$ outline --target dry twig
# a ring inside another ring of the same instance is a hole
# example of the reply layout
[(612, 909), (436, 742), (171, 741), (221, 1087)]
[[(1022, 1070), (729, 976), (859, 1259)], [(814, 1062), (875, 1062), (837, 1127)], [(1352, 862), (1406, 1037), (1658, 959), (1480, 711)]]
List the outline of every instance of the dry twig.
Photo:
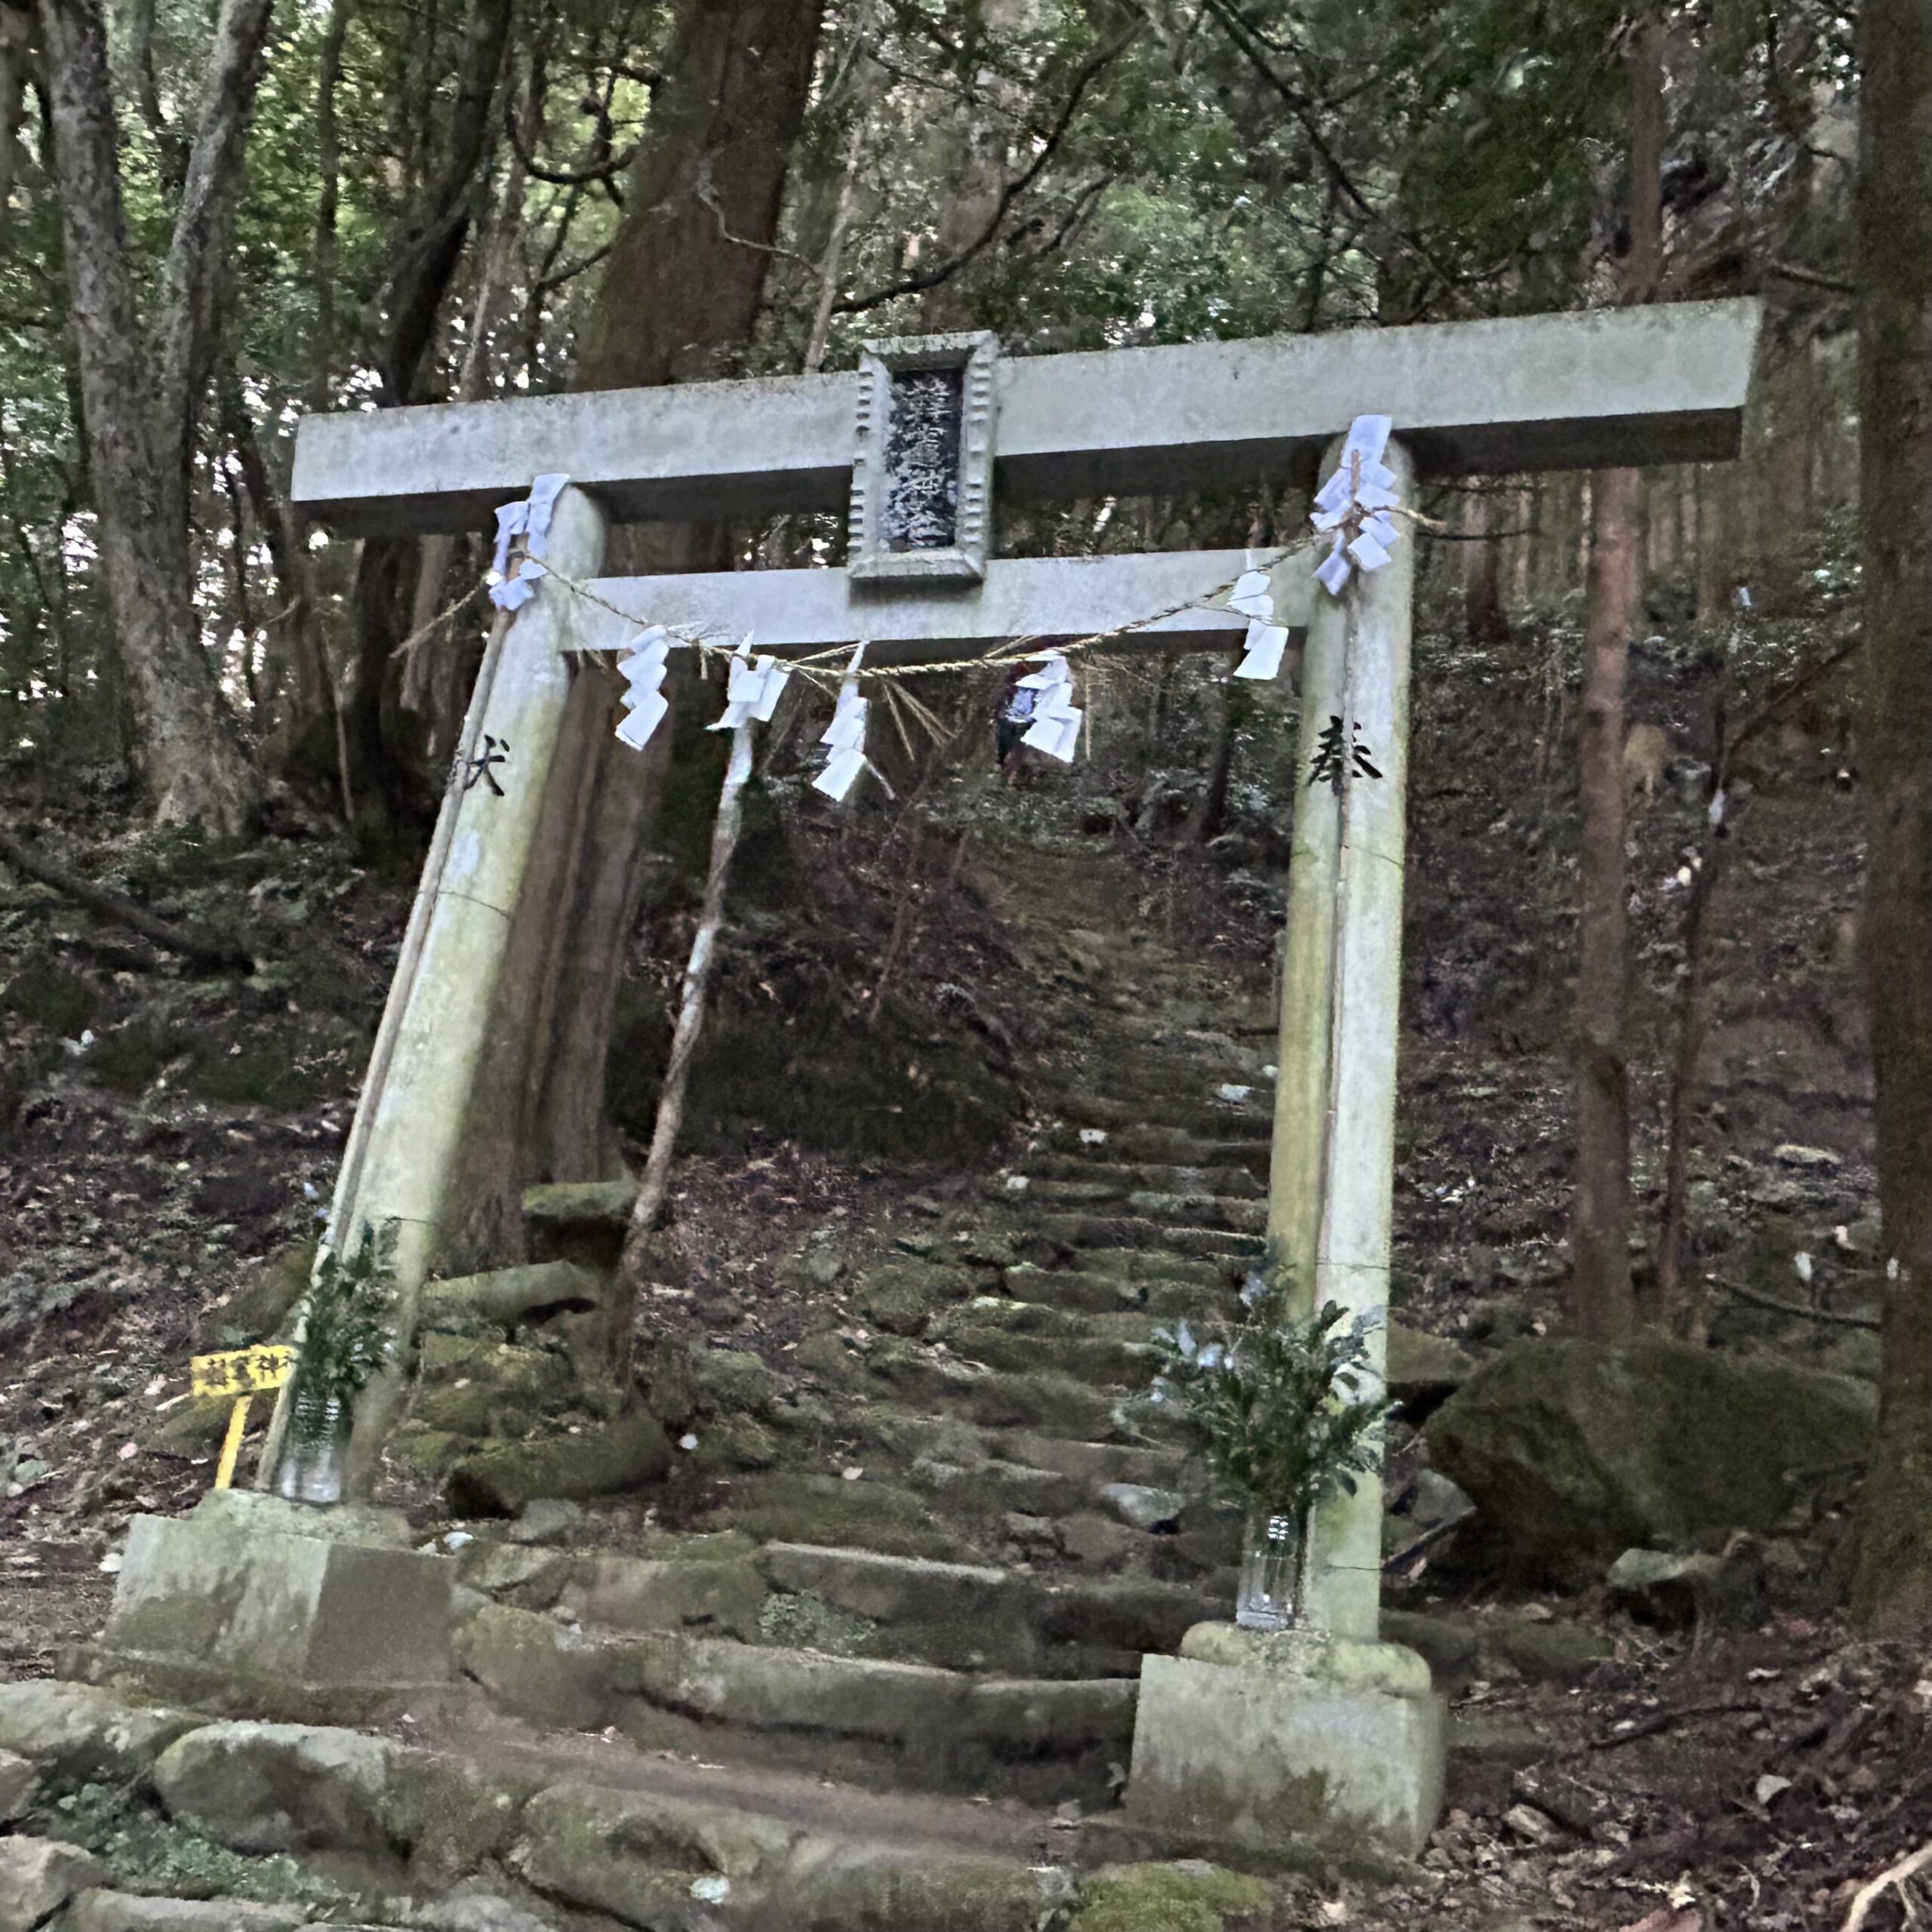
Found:
[(1905, 1881), (1932, 1863), (1932, 1841), (1879, 1872), (1854, 1894), (1840, 1932), (1861, 1932), (1872, 1909), (1886, 1891), (1896, 1887), (1902, 1889)]

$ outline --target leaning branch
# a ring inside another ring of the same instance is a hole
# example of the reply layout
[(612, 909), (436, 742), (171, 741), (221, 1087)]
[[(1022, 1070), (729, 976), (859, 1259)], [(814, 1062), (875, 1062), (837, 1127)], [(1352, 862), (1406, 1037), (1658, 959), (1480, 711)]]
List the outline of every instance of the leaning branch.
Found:
[(684, 978), (681, 998), (656, 1113), (652, 1140), (626, 1234), (613, 1297), (613, 1312), (621, 1324), (614, 1340), (621, 1375), (627, 1374), (635, 1310), (653, 1249), (657, 1224), (668, 1192), (671, 1165), (682, 1124), (690, 1068), (700, 1037), (724, 917), (725, 891), (742, 820), (743, 793), (752, 769), (752, 727), (748, 723), (737, 726), (720, 794), (698, 926)]
[(1746, 1304), (1794, 1318), (1808, 1320), (1825, 1324), (1872, 1331), (1881, 1329), (1881, 1323), (1878, 1318), (1849, 1312), (1838, 1312), (1788, 1302), (1728, 1280), (1712, 1276), (1711, 1284)]
[(109, 920), (135, 931), (157, 945), (215, 971), (253, 973), (256, 964), (251, 955), (233, 940), (193, 932), (160, 918), (123, 896), (88, 880), (27, 844), (3, 824), (0, 824), (0, 857), (21, 873), (46, 884)]

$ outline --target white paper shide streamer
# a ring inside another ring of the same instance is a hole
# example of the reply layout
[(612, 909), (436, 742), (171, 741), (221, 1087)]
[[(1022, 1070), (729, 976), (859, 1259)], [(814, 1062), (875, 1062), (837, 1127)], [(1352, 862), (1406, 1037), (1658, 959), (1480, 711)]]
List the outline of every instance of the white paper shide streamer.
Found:
[(1250, 552), (1251, 565), (1237, 581), (1229, 598), (1229, 608), (1248, 617), (1244, 655), (1232, 675), (1243, 678), (1268, 681), (1278, 677), (1288, 639), (1288, 628), (1273, 623), (1274, 605), (1269, 574), (1253, 567)]
[(654, 626), (643, 633), (634, 647), (620, 660), (619, 668), (628, 686), (622, 702), (626, 713), (616, 729), (618, 740), (641, 751), (667, 713), (669, 706), (661, 690), (672, 640), (663, 627)]
[(832, 719), (820, 741), (829, 748), (829, 755), (825, 768), (813, 781), (814, 789), (835, 801), (843, 801), (867, 761), (863, 751), (869, 703), (860, 695), (857, 678), (865, 649), (863, 642), (855, 648), (848, 665)]
[[(546, 574), (543, 561), (556, 500), (570, 479), (565, 474), (548, 473), (536, 477), (528, 498), (498, 508), (494, 568), (501, 580), (490, 588), (489, 598), (499, 608), (514, 612), (534, 595), (535, 582)], [(525, 540), (516, 574), (510, 575), (512, 543), (520, 535)]]
[(754, 637), (749, 632), (729, 660), (726, 708), (710, 729), (731, 731), (751, 722), (770, 723), (790, 674), (789, 669), (768, 654), (753, 659), (750, 651)]
[(1072, 761), (1084, 714), (1072, 703), (1072, 674), (1063, 654), (1048, 651), (1035, 658), (1042, 669), (1018, 680), (1018, 688), (1037, 693), (1032, 713), (1033, 721), (1021, 740), (1021, 743), (1065, 762)]
[(1355, 568), (1369, 573), (1385, 565), (1399, 533), (1387, 512), (1399, 506), (1395, 474), (1381, 461), (1392, 427), (1391, 417), (1362, 414), (1352, 423), (1338, 467), (1315, 497), (1311, 521), (1319, 534), (1336, 533), (1330, 554), (1315, 572), (1318, 580), (1331, 595), (1339, 596)]

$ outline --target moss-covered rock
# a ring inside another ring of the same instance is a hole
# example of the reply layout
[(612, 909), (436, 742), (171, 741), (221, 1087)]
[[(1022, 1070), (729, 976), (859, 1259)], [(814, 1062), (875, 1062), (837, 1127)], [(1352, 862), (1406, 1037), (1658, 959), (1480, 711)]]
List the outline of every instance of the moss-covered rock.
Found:
[(786, 1392), (785, 1381), (756, 1354), (747, 1350), (707, 1347), (691, 1351), (690, 1369), (697, 1407), (718, 1415), (768, 1416)]
[(1649, 1338), (1616, 1346), (1571, 1339), (1519, 1343), (1481, 1370), (1432, 1417), (1425, 1428), (1432, 1461), (1476, 1503), (1475, 1528), (1492, 1552), (1525, 1573), (1563, 1585), (1586, 1583), (1626, 1547), (1681, 1548), (1731, 1527), (1771, 1531), (1818, 1477), (1868, 1454), (1875, 1417), (1875, 1394), (1868, 1385), (1770, 1357), (1727, 1355), (1664, 1338)]
[(854, 1300), (860, 1314), (875, 1327), (894, 1335), (912, 1336), (922, 1333), (935, 1313), (945, 1307), (967, 1300), (975, 1291), (975, 1278), (967, 1269), (948, 1263), (906, 1260), (884, 1263), (866, 1270), (860, 1280)]
[(1264, 1924), (1273, 1911), (1273, 1896), (1266, 1884), (1195, 1860), (1171, 1864), (1155, 1863), (1104, 1867), (1084, 1882), (1069, 1932), (1232, 1932), (1235, 1927)]
[(44, 1768), (59, 1783), (125, 1783), (143, 1776), (162, 1753), (183, 1736), (208, 1721), (195, 1713), (132, 1704), (108, 1690), (81, 1684), (43, 1679), (27, 1679), (0, 1684), (0, 1746)]
[(532, 1441), (497, 1444), (465, 1458), (449, 1473), (445, 1491), (451, 1511), (460, 1515), (509, 1516), (537, 1497), (577, 1500), (636, 1491), (654, 1485), (669, 1469), (674, 1453), (662, 1427), (650, 1416), (640, 1413), (610, 1423)]

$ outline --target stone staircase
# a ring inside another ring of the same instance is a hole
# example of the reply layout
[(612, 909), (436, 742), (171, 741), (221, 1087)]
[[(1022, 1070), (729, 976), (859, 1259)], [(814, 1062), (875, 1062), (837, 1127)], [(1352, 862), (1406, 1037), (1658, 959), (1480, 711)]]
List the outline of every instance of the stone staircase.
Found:
[[(1140, 1658), (1174, 1651), (1191, 1625), (1231, 1611), (1238, 1525), (1208, 1497), (1185, 1426), (1147, 1400), (1163, 1324), (1231, 1313), (1262, 1252), (1272, 1078), (1266, 1009), (1148, 937), (1058, 925), (1048, 936), (1082, 1023), (1035, 1069), (1041, 1117), (1024, 1142), (964, 1204), (914, 1203), (875, 1222), (840, 1290), (783, 1355), (704, 1346), (644, 1364), (651, 1410), (690, 1446), (670, 1469), (664, 1514), (681, 1527), (630, 1529), (614, 1547), (594, 1514), (537, 1503), (509, 1534), (478, 1521), (463, 1528), (459, 1657), (496, 1709), (519, 1721), (626, 1740), (641, 1750), (789, 1774), (809, 1770), (869, 1789), (964, 1795), (1093, 1814), (1118, 1798), (1129, 1764)], [(597, 1380), (608, 1281), (632, 1196), (627, 1183), (535, 1189), (525, 1204), (534, 1264), (438, 1286), (432, 1297), (409, 1454), (457, 1477), (521, 1432), (536, 1410), (593, 1462), (621, 1424), (616, 1389)]]

